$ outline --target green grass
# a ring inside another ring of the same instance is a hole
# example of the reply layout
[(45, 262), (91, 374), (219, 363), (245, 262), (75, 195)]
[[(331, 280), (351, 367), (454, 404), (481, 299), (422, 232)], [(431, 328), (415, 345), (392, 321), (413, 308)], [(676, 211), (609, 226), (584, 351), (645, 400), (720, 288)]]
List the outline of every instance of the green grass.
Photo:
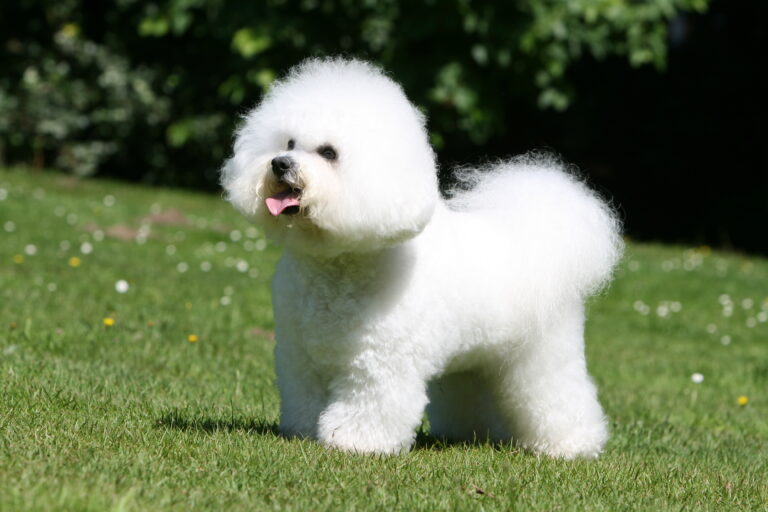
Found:
[[(401, 457), (354, 456), (326, 450), (314, 442), (284, 439), (275, 434), (279, 403), (274, 385), (272, 323), (268, 282), (279, 253), (219, 197), (99, 181), (78, 181), (59, 175), (0, 170), (0, 510), (612, 510), (768, 510), (768, 321), (768, 261), (755, 257), (655, 245), (631, 244), (609, 292), (591, 302), (588, 326), (588, 360), (611, 424), (612, 436), (604, 455), (597, 461), (562, 461), (538, 458), (509, 446), (443, 445), (421, 432), (417, 449)], [(126, 294), (115, 291), (118, 279), (130, 283)], [(694, 372), (705, 375), (702, 383), (691, 382)], [(741, 394), (749, 398), (747, 406), (736, 402)], [(72, 256), (80, 258), (79, 266), (70, 266)]]

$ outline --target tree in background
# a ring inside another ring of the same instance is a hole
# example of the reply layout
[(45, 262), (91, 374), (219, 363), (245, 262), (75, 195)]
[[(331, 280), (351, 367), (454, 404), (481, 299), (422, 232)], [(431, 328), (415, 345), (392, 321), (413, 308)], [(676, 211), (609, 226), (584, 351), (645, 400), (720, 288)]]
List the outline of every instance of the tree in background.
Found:
[(228, 151), (236, 117), (256, 102), (277, 75), (307, 56), (344, 54), (376, 61), (391, 71), (413, 100), (429, 114), (431, 135), (436, 148), (454, 155), (470, 145), (483, 145), (491, 134), (503, 135), (514, 117), (509, 105), (529, 104), (541, 109), (566, 110), (573, 96), (565, 71), (582, 57), (622, 56), (630, 65), (665, 67), (668, 23), (681, 11), (704, 11), (709, 0), (573, 0), (566, 2), (555, 0), (262, 0), (185, 0), (100, 2), (93, 0), (17, 0), (0, 6), (0, 162), (25, 162), (61, 168), (82, 175), (99, 173), (154, 182), (200, 186), (215, 183), (217, 167)]

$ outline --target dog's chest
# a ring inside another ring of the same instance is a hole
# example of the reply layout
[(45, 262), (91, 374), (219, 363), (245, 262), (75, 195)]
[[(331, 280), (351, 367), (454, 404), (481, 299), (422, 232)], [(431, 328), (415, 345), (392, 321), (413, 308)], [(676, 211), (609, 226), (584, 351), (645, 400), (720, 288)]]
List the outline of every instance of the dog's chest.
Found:
[(384, 291), (371, 276), (358, 274), (346, 275), (304, 274), (294, 273), (286, 276), (276, 275), (273, 299), (278, 332), (278, 343), (290, 343), (301, 349), (311, 360), (320, 365), (335, 364), (348, 360), (382, 338), (389, 329), (390, 319), (382, 305), (386, 298)]

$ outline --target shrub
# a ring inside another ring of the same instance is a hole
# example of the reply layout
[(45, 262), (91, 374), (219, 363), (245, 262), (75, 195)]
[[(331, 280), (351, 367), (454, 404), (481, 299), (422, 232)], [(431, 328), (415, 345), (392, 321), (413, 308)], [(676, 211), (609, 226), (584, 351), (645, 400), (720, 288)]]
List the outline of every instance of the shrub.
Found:
[(215, 182), (216, 166), (228, 153), (235, 116), (253, 104), (279, 73), (306, 56), (341, 53), (376, 60), (392, 71), (413, 98), (430, 115), (433, 141), (438, 149), (486, 142), (491, 134), (504, 133), (515, 104), (534, 104), (541, 109), (565, 110), (574, 96), (565, 75), (569, 67), (586, 54), (598, 59), (619, 54), (632, 66), (665, 64), (667, 23), (681, 10), (704, 10), (709, 0), (650, 0), (642, 3), (619, 0), (487, 0), (483, 1), (395, 0), (264, 0), (166, 0), (150, 2), (122, 0), (112, 3), (94, 3), (83, 0), (45, 1), (20, 0), (0, 7), (0, 32), (6, 52), (0, 59), (0, 158), (54, 165), (78, 174), (104, 173), (135, 179), (197, 185)]

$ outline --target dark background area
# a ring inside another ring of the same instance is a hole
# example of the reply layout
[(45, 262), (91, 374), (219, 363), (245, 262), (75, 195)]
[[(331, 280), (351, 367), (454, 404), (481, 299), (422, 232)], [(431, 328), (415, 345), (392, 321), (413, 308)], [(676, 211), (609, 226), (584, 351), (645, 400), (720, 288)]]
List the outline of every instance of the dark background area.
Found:
[(682, 14), (674, 21), (667, 68), (663, 73), (650, 68), (632, 69), (616, 58), (600, 62), (587, 58), (568, 71), (576, 93), (574, 102), (566, 112), (533, 112), (503, 140), (494, 140), (490, 154), (502, 153), (508, 141), (516, 153), (531, 147), (549, 147), (576, 163), (622, 210), (628, 235), (637, 239), (705, 244), (768, 254), (768, 160), (766, 156), (768, 80), (766, 58), (768, 47), (768, 2), (714, 2), (705, 15)]
[(22, 164), (142, 182), (215, 190), (218, 166), (228, 154), (238, 116), (255, 104), (271, 80), (308, 55), (342, 54), (382, 63), (403, 86), (411, 99), (427, 112), (444, 182), (450, 181), (450, 168), (539, 149), (554, 151), (576, 166), (620, 208), (628, 236), (635, 239), (715, 246), (768, 254), (768, 174), (762, 143), (768, 90), (765, 61), (768, 9), (765, 0), (675, 0), (671, 11), (660, 1), (627, 3), (620, 16), (583, 7), (590, 4), (525, 1), (285, 1), (168, 0), (153, 2), (126, 0), (113, 4), (88, 0), (37, 1), (21, 0), (0, 5), (0, 165)]

